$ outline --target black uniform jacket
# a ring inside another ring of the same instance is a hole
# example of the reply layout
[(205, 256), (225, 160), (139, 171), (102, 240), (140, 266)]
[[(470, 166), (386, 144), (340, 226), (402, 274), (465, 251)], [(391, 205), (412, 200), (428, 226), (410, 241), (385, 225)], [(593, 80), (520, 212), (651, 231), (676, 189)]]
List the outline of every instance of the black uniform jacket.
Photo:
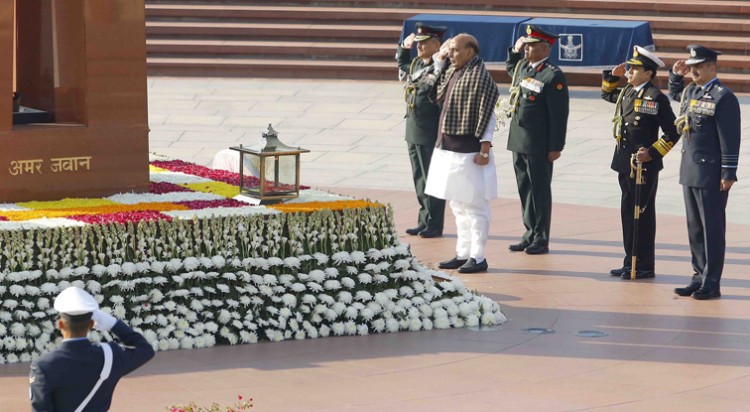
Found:
[(669, 89), (670, 96), (681, 103), (680, 115), (688, 115), (689, 131), (684, 138), (679, 183), (690, 187), (719, 189), (721, 180), (737, 180), (736, 175), (739, 155), (741, 130), (740, 109), (738, 100), (731, 90), (722, 85), (718, 80), (707, 86), (707, 90), (693, 83), (685, 87), (683, 77), (670, 72)]
[[(621, 104), (622, 117), (621, 138), (616, 147), (612, 162), (611, 168), (619, 173), (630, 173), (631, 155), (643, 147), (647, 148), (652, 159), (646, 166), (650, 171), (660, 171), (663, 167), (662, 159), (674, 146), (680, 137), (674, 124), (675, 116), (667, 96), (662, 93), (659, 88), (648, 82), (638, 92), (631, 86), (627, 86)], [(610, 71), (603, 71), (602, 98), (613, 103), (617, 102), (618, 97), (623, 89), (615, 87), (620, 78), (612, 75)], [(659, 132), (660, 127), (664, 134), (660, 139)]]
[(407, 108), (406, 119), (406, 141), (414, 144), (434, 146), (436, 141), (440, 114), (440, 106), (432, 102), (428, 97), (437, 79), (437, 75), (433, 60), (426, 64), (420, 57), (411, 59), (410, 50), (398, 46), (396, 57), (400, 71), (406, 73), (407, 86), (405, 91)]
[[(103, 350), (88, 339), (64, 341), (53, 351), (44, 355), (31, 365), (30, 384), (31, 405), (33, 412), (73, 412), (88, 395), (98, 380), (101, 372), (104, 360)], [(120, 320), (111, 330), (128, 349), (114, 343), (109, 343), (113, 353), (113, 364), (109, 378), (104, 381), (83, 412), (96, 412), (109, 410), (114, 389), (120, 378), (144, 364), (154, 356), (154, 350), (142, 335), (134, 331)]]
[[(567, 82), (564, 74), (558, 67), (546, 61), (534, 69), (527, 60), (523, 60), (518, 68), (521, 91), (517, 111), (513, 116), (510, 129), (507, 149), (514, 152), (526, 154), (546, 154), (551, 151), (562, 151), (565, 143), (569, 110), (569, 98)], [(523, 53), (514, 52), (511, 47), (509, 51), (506, 66), (509, 75), (513, 76), (517, 63), (523, 58)]]

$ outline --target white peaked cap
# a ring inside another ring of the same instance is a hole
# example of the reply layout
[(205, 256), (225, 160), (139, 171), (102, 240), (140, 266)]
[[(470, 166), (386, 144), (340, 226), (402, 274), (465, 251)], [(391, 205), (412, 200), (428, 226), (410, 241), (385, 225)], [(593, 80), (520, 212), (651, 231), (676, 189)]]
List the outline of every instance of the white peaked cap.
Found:
[(54, 304), (54, 308), (60, 313), (74, 316), (93, 312), (99, 309), (98, 304), (94, 297), (79, 287), (71, 286), (67, 288), (56, 297)]

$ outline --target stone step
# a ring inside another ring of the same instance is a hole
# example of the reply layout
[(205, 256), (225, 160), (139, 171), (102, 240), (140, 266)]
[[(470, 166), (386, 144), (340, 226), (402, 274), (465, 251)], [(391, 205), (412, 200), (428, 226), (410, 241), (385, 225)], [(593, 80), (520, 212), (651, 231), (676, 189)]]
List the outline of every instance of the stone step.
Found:
[(276, 2), (268, 0), (254, 1), (250, 0), (238, 1), (221, 1), (218, 6), (215, 1), (208, 5), (205, 0), (169, 1), (155, 1), (151, 0), (149, 6), (178, 7), (231, 7), (235, 8), (265, 6), (296, 7), (314, 7), (326, 4), (331, 6), (360, 8), (365, 7), (408, 7), (422, 10), (426, 7), (431, 8), (443, 8), (488, 10), (499, 9), (503, 10), (516, 9), (536, 10), (553, 8), (570, 10), (579, 14), (584, 11), (602, 14), (610, 14), (615, 11), (617, 15), (629, 14), (652, 15), (656, 13), (715, 15), (750, 15), (750, 4), (746, 1), (706, 0), (693, 0), (689, 2), (682, 0), (661, 0), (657, 1), (641, 0), (555, 0), (526, 0), (520, 3), (516, 0), (486, 0), (480, 3), (473, 0), (412, 0), (408, 1), (350, 0), (327, 1), (313, 0), (280, 1)]
[[(316, 42), (298, 41), (294, 42), (276, 41), (211, 40), (199, 39), (147, 39), (147, 51), (151, 56), (174, 57), (189, 55), (195, 57), (219, 57), (223, 56), (234, 57), (286, 56), (290, 58), (303, 58), (314, 55), (316, 59), (344, 58), (349, 59), (370, 59), (374, 61), (392, 62), (394, 58), (395, 48), (392, 42), (367, 43), (363, 42)], [(724, 54), (721, 58), (721, 70), (740, 70), (750, 66), (750, 56), (746, 55)], [(680, 59), (684, 59), (687, 55), (685, 51), (677, 52), (659, 52), (658, 55), (669, 65)], [(657, 44), (661, 47), (663, 43), (657, 39)], [(679, 46), (685, 45), (684, 40)]]
[(146, 22), (147, 37), (152, 38), (160, 36), (200, 37), (207, 36), (217, 36), (223, 38), (228, 38), (240, 36), (252, 39), (288, 39), (292, 40), (305, 39), (335, 39), (351, 41), (390, 41), (396, 44), (401, 32), (401, 27), (392, 25), (379, 26), (371, 25), (303, 24), (250, 23), (194, 22)]
[(363, 58), (390, 61), (394, 61), (395, 48), (393, 42), (384, 43), (344, 42), (320, 42), (298, 41), (293, 42), (277, 41), (209, 40), (199, 39), (147, 39), (147, 50), (150, 55), (210, 55), (217, 56), (228, 55), (251, 56), (295, 56), (299, 58), (310, 56), (317, 58), (330, 58), (365, 59)]
[[(397, 80), (397, 71), (394, 62), (371, 62), (331, 60), (281, 59), (263, 59), (241, 58), (226, 59), (218, 58), (191, 58), (149, 57), (147, 61), (150, 75), (213, 76), (222, 76), (282, 78), (323, 78), (389, 80)], [(598, 87), (601, 82), (601, 71), (592, 69), (566, 69), (566, 75), (571, 85)], [(721, 73), (720, 77), (723, 83), (736, 92), (750, 92), (750, 74), (740, 73)], [(502, 64), (494, 64), (487, 66), (497, 82), (506, 84), (511, 81)], [(666, 84), (667, 72), (663, 70), (657, 74), (657, 84), (664, 88)]]
[[(157, 18), (204, 19), (260, 20), (287, 20), (360, 22), (373, 21), (387, 21), (400, 26), (403, 20), (420, 13), (441, 14), (450, 14), (547, 17), (555, 18), (598, 19), (611, 20), (650, 21), (653, 30), (680, 30), (692, 32), (699, 31), (742, 33), (750, 33), (750, 5), (747, 6), (748, 11), (742, 14), (738, 13), (734, 18), (668, 16), (661, 16), (610, 14), (603, 15), (559, 12), (555, 11), (519, 11), (469, 10), (410, 8), (376, 8), (338, 7), (313, 7), (229, 5), (190, 5), (148, 4), (146, 8), (147, 17), (150, 22)], [(627, 1), (619, 0), (614, 2), (598, 1), (592, 3), (608, 4)], [(713, 3), (713, 1), (705, 1), (701, 3)]]

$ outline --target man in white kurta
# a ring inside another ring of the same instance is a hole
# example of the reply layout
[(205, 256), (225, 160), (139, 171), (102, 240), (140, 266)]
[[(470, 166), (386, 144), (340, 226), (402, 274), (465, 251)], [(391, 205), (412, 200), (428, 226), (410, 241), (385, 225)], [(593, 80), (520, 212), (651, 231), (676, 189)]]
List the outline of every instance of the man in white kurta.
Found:
[(479, 49), (476, 39), (466, 34), (461, 34), (450, 40), (435, 60), (445, 62), (445, 57), (450, 56), (451, 67), (442, 73), (436, 92), (435, 100), (442, 103), (439, 134), (431, 162), (425, 192), (432, 196), (448, 200), (456, 220), (457, 232), (456, 256), (439, 264), (440, 269), (457, 269), (461, 273), (485, 272), (489, 268), (484, 253), (491, 219), (490, 200), (497, 197), (497, 180), (491, 142), (495, 124), (494, 109), (498, 95), (497, 88), (478, 55)]

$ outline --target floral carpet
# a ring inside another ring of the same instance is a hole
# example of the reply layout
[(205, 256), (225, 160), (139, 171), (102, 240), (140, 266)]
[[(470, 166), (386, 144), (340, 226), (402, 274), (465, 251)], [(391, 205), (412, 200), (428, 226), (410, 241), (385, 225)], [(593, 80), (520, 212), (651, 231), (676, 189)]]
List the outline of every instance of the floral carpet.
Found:
[[(236, 344), (387, 332), (412, 331), (498, 324), (507, 321), (496, 302), (467, 290), (460, 280), (422, 266), (395, 233), (392, 210), (386, 205), (305, 188), (297, 199), (271, 205), (257, 206), (254, 200), (238, 194), (239, 175), (176, 160), (151, 159), (149, 192), (118, 194), (105, 198), (0, 204), (0, 363), (27, 362), (54, 348), (62, 338), (55, 327), (57, 314), (52, 305), (55, 296), (71, 284), (88, 290), (103, 308), (142, 333), (156, 350), (203, 348), (221, 344)], [(113, 337), (95, 331), (89, 335), (94, 342)]]

